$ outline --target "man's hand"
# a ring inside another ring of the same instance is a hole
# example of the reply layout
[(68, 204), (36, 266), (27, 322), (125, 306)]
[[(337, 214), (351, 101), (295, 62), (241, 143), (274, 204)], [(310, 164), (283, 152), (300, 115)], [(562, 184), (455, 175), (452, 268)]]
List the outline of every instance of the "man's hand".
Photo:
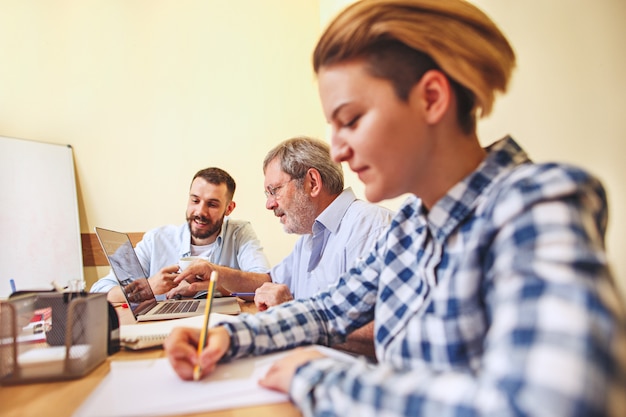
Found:
[(217, 327), (209, 329), (207, 340), (207, 345), (200, 356), (197, 355), (198, 344), (200, 337), (200, 329), (180, 327), (174, 329), (166, 339), (163, 346), (171, 366), (181, 379), (186, 380), (193, 380), (194, 366), (200, 365), (202, 378), (214, 370), (218, 361), (224, 356), (230, 346), (230, 336), (224, 327)]
[[(175, 288), (171, 289), (167, 294), (167, 298), (173, 298), (178, 295), (185, 297), (191, 297), (200, 291), (207, 291), (210, 277), (213, 270), (217, 270), (217, 266), (203, 259), (200, 259), (195, 261), (183, 271), (175, 277), (174, 282)], [(216, 285), (216, 289), (219, 291), (223, 290), (219, 284), (219, 276)]]
[(205, 281), (206, 283), (204, 288), (201, 288), (201, 290), (206, 290), (210, 276), (213, 270), (217, 270), (217, 266), (203, 259), (200, 259), (195, 261), (188, 267), (183, 271), (174, 279), (174, 282), (177, 286), (181, 281), (186, 281), (192, 285), (199, 282)]
[(270, 368), (267, 373), (259, 382), (260, 386), (288, 394), (292, 379), (298, 367), (312, 360), (326, 357), (314, 348), (297, 348), (291, 353), (275, 362)]
[(170, 290), (166, 295), (167, 299), (176, 298), (179, 296), (184, 298), (191, 297), (195, 296), (196, 293), (200, 291), (206, 291), (208, 288), (208, 281), (198, 281), (194, 284), (190, 284), (184, 280), (178, 284), (178, 286)]
[(286, 285), (266, 282), (261, 285), (256, 291), (254, 299), (256, 305), (259, 311), (263, 311), (271, 307), (294, 299), (289, 289)]
[(155, 294), (162, 294), (166, 293), (170, 290), (178, 285), (174, 280), (178, 275), (178, 265), (171, 265), (163, 268), (157, 273), (149, 278), (148, 277), (148, 281), (152, 290)]

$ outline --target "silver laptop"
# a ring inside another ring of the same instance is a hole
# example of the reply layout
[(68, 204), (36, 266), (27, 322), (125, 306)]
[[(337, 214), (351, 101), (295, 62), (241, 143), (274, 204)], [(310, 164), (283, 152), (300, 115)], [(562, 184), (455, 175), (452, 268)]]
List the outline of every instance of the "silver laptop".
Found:
[[(134, 316), (137, 321), (150, 321), (182, 318), (203, 314), (205, 307), (206, 299), (193, 299), (158, 301), (150, 287), (149, 283), (128, 235), (123, 233), (96, 227), (95, 232), (106, 255), (113, 272), (119, 283), (121, 289)], [(227, 314), (238, 314), (241, 310), (235, 297), (213, 298), (212, 312)]]

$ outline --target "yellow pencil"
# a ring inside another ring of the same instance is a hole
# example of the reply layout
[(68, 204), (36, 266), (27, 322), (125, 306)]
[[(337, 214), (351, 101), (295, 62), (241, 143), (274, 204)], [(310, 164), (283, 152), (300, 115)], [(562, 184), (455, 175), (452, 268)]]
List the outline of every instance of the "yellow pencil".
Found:
[[(209, 318), (212, 304), (213, 300), (214, 290), (216, 284), (217, 278), (217, 271), (212, 271), (209, 282), (207, 297), (204, 315), (204, 323), (202, 328), (199, 342), (197, 352), (199, 358), (207, 342), (208, 329), (209, 325)], [(201, 373), (201, 368), (198, 364), (194, 368), (193, 379), (196, 381), (200, 379)]]

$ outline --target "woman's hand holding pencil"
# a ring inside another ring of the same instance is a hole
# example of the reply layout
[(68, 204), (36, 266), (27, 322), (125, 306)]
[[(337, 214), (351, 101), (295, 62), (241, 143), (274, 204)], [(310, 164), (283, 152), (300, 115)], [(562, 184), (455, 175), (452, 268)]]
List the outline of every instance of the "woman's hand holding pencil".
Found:
[(198, 380), (213, 371), (217, 363), (227, 351), (230, 345), (230, 334), (222, 327), (208, 328), (211, 306), (217, 278), (217, 272), (212, 272), (207, 295), (207, 305), (204, 316), (204, 324), (202, 329), (179, 327), (174, 329), (165, 341), (163, 345), (171, 365), (180, 378), (186, 380)]

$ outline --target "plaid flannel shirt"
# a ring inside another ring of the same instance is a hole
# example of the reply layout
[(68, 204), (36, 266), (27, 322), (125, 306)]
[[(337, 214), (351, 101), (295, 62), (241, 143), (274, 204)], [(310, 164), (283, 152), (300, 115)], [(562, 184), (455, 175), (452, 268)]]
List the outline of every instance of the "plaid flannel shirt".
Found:
[(600, 182), (577, 168), (554, 164), (534, 164), (509, 136), (488, 148), (488, 156), (475, 171), (455, 186), (428, 212), (418, 198), (410, 197), (367, 258), (358, 261), (336, 285), (310, 299), (292, 302), (226, 325), (231, 335), (230, 357), (264, 353), (311, 343), (330, 345), (343, 341), (346, 335), (375, 317), (375, 341), (378, 364), (347, 364), (328, 358), (312, 361), (298, 368), (290, 389), (290, 397), (306, 416), (497, 416), (532, 415), (555, 416), (626, 416), (626, 329), (623, 306), (610, 274), (603, 244), (607, 218), (606, 196)]

